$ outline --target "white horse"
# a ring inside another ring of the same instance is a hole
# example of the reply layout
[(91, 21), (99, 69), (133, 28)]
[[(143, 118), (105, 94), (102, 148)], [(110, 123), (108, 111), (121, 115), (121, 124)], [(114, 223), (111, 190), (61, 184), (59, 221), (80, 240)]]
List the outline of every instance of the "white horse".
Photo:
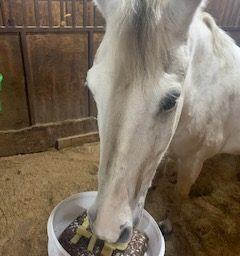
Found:
[(202, 11), (207, 1), (193, 0), (96, 0), (96, 4), (106, 19), (106, 31), (105, 36), (97, 53), (93, 67), (88, 73), (87, 79), (88, 85), (97, 103), (100, 138), (100, 148), (99, 191), (96, 201), (88, 213), (93, 231), (101, 238), (113, 242), (126, 242), (130, 237), (134, 226), (139, 222), (144, 205), (144, 201), (157, 167), (167, 150), (169, 154), (177, 159), (179, 172), (177, 185), (178, 195), (187, 196), (192, 185), (196, 180), (206, 159), (218, 153), (229, 153), (238, 154), (240, 150), (240, 51), (231, 38), (217, 26), (211, 16)]

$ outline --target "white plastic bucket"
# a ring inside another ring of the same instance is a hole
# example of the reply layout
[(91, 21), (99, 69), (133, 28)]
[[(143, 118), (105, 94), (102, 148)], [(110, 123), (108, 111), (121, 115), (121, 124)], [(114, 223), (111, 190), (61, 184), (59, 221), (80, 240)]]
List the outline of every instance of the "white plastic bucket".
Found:
[[(52, 212), (49, 218), (48, 223), (47, 229), (48, 233), (48, 256), (71, 256), (63, 248), (58, 241), (59, 236), (70, 223), (76, 218), (83, 213), (84, 209), (88, 209), (93, 203), (96, 197), (97, 192), (84, 192), (72, 196), (66, 199), (57, 205)], [(144, 210), (143, 216), (137, 228), (141, 231), (145, 233), (149, 238), (149, 247), (147, 252), (147, 256), (164, 256), (165, 252), (165, 244), (164, 239), (159, 229), (157, 224), (152, 217), (148, 212)]]

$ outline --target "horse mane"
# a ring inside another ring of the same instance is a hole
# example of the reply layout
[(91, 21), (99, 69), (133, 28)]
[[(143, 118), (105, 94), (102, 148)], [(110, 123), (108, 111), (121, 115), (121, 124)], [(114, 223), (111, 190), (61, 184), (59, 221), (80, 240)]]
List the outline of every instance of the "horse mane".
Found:
[(229, 52), (228, 49), (233, 45), (231, 44), (235, 44), (234, 40), (226, 33), (221, 29), (218, 27), (215, 21), (211, 15), (205, 12), (203, 12), (202, 15), (202, 19), (205, 24), (210, 31), (211, 31), (212, 37), (212, 41), (214, 53), (219, 57), (224, 57), (229, 56)]

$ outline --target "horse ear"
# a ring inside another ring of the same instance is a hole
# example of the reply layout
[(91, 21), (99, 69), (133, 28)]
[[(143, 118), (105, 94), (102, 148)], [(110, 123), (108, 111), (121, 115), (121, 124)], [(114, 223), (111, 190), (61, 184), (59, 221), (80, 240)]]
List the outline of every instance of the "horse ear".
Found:
[(204, 8), (209, 0), (169, 0), (168, 5), (168, 10), (165, 15), (165, 18), (167, 18), (168, 24), (175, 33), (184, 37), (186, 37), (187, 34), (189, 30), (189, 28), (195, 14), (199, 8)]
[(94, 0), (95, 3), (98, 8), (106, 20), (111, 14), (112, 14), (119, 4), (119, 1), (121, 0)]

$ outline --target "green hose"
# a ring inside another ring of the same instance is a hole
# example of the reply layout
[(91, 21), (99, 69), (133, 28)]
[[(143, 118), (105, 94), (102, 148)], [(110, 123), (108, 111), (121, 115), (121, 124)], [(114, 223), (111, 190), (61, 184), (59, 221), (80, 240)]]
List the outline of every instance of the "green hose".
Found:
[[(3, 86), (3, 81), (4, 79), (2, 74), (0, 72), (0, 93), (1, 93)], [(0, 97), (0, 112), (2, 112), (2, 102)]]

